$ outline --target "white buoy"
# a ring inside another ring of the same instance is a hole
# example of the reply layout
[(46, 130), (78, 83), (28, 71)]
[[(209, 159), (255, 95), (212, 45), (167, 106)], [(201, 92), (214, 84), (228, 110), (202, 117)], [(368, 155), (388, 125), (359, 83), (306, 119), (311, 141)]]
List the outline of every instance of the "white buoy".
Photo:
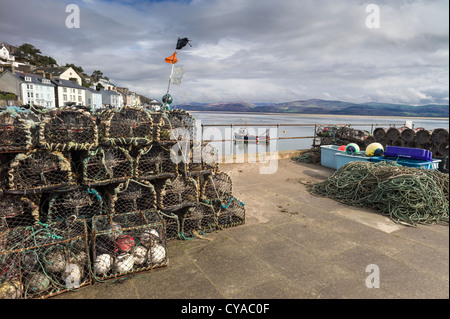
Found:
[(34, 272), (36, 273), (30, 273), (27, 277), (27, 281), (26, 286), (28, 290), (29, 293), (39, 293), (44, 291), (49, 287), (50, 283), (50, 279), (42, 273), (38, 272)]
[(134, 260), (132, 255), (127, 253), (126, 253), (119, 255), (116, 260), (114, 269), (116, 273), (121, 273), (128, 272), (132, 270), (134, 265)]
[(103, 275), (105, 274), (111, 269), (113, 261), (113, 257), (111, 255), (107, 254), (104, 254), (97, 256), (94, 262), (94, 273), (97, 275)]
[(148, 255), (149, 263), (155, 264), (159, 264), (163, 262), (165, 260), (166, 256), (166, 252), (165, 248), (161, 245), (158, 244), (153, 246), (149, 249)]
[(147, 258), (147, 248), (146, 248), (142, 246), (136, 246), (133, 252), (134, 265), (140, 266), (144, 264)]
[(144, 231), (140, 236), (140, 240), (142, 244), (146, 245), (148, 247), (152, 245), (154, 243), (152, 242), (158, 241), (160, 240), (160, 236), (157, 230), (152, 228), (148, 228), (144, 230)]
[(83, 271), (81, 267), (76, 263), (68, 263), (65, 270), (62, 274), (62, 278), (65, 283), (66, 283), (66, 287), (69, 289), (75, 289), (80, 287), (81, 280), (83, 275)]

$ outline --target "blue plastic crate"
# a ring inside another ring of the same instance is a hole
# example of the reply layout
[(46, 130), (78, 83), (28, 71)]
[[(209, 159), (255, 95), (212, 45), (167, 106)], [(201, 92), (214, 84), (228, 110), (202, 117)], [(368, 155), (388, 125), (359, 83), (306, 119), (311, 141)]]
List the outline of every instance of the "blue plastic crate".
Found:
[(372, 162), (389, 161), (394, 161), (403, 166), (410, 167), (422, 168), (427, 169), (438, 169), (439, 167), (439, 163), (442, 161), (439, 159), (432, 159), (431, 161), (427, 160), (419, 160), (407, 158), (381, 156), (377, 157), (373, 156), (375, 157), (370, 157), (370, 161)]
[(367, 157), (364, 151), (361, 152), (357, 154), (347, 154), (344, 152), (335, 154), (336, 168), (337, 169), (338, 169), (342, 166), (350, 162), (357, 161), (369, 161), (371, 157)]
[(429, 150), (414, 148), (403, 147), (391, 146), (386, 146), (386, 150), (384, 152), (384, 156), (390, 157), (394, 157), (414, 159), (428, 161), (432, 160), (432, 154)]

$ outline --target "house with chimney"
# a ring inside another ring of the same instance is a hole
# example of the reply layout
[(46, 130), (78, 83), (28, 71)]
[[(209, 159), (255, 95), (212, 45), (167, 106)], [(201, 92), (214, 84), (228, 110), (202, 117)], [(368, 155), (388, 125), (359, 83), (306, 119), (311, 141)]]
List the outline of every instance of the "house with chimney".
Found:
[(61, 67), (54, 65), (56, 66), (48, 67), (39, 67), (34, 70), (33, 73), (47, 78), (51, 80), (58, 79), (66, 80), (75, 82), (79, 85), (81, 86), (82, 84), (82, 79), (80, 75), (71, 67), (65, 67), (61, 66)]
[(7, 70), (0, 75), (0, 91), (14, 93), (23, 104), (28, 104), (39, 105), (48, 108), (53, 108), (56, 106), (55, 91), (55, 85), (50, 80), (33, 74), (17, 72), (13, 73)]

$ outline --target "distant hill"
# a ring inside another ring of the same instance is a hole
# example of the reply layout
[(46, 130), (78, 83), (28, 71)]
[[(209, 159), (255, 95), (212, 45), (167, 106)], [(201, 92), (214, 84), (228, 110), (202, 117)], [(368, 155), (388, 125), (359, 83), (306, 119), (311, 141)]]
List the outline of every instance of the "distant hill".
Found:
[(179, 105), (176, 107), (190, 111), (246, 112), (285, 113), (318, 114), (339, 115), (381, 116), (397, 116), (420, 117), (449, 117), (449, 106), (445, 105), (431, 104), (418, 106), (402, 104), (382, 103), (354, 103), (338, 101), (314, 99), (296, 101), (279, 103), (257, 103), (255, 104), (247, 102), (217, 103), (191, 103)]

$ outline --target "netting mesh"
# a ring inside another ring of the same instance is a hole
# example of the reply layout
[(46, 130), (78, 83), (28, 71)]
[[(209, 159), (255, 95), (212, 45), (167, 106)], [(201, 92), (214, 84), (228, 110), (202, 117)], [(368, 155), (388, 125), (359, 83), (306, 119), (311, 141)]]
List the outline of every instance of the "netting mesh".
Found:
[(82, 182), (89, 185), (102, 184), (109, 182), (115, 182), (127, 179), (132, 178), (134, 173), (133, 166), (133, 159), (125, 148), (118, 147), (98, 147), (97, 149), (90, 151), (82, 161)]
[(106, 207), (101, 195), (94, 189), (82, 186), (83, 187), (77, 187), (77, 189), (53, 194), (49, 197), (49, 201), (47, 214), (41, 214), (40, 219), (41, 222), (48, 222), (63, 221), (80, 218), (86, 219), (89, 223), (93, 216), (104, 214), (106, 211)]
[(8, 108), (5, 110), (0, 112), (0, 152), (25, 152), (32, 149), (37, 144), (36, 134), (38, 119), (34, 114), (28, 111), (17, 108)]
[(182, 216), (180, 226), (181, 224), (181, 232), (183, 236), (187, 238), (197, 236), (195, 235), (210, 233), (216, 230), (217, 224), (217, 218), (214, 207), (210, 205), (200, 202), (197, 206), (186, 209), (186, 212)]
[(111, 109), (101, 114), (99, 128), (99, 138), (102, 144), (109, 145), (125, 145), (129, 144), (140, 145), (145, 145), (150, 144), (153, 140), (153, 124), (151, 116), (145, 109), (138, 107), (132, 107), (126, 106), (119, 109)]
[(66, 151), (69, 150), (87, 150), (97, 146), (98, 144), (98, 131), (95, 117), (88, 112), (83, 110), (69, 107), (51, 110), (41, 123), (39, 130), (39, 143), (42, 148), (52, 150)]
[(92, 267), (94, 276), (98, 280), (103, 280), (167, 265), (168, 260), (166, 248), (166, 235), (163, 221), (156, 211), (149, 211), (145, 212), (136, 212), (114, 215), (96, 216), (93, 220), (93, 263)]
[(187, 139), (192, 141), (196, 139), (196, 122), (194, 117), (189, 113), (183, 110), (172, 110), (168, 112), (163, 114), (160, 123), (159, 137), (159, 141), (170, 141)]
[(172, 160), (172, 156), (173, 152), (171, 148), (163, 145), (154, 144), (146, 148), (139, 149), (139, 154), (136, 158), (135, 167), (135, 175), (137, 178), (144, 177), (152, 177), (170, 174), (178, 174), (178, 164)]
[(30, 197), (26, 196), (18, 195), (6, 195), (0, 195), (0, 231), (10, 228), (25, 226), (31, 226), (37, 223), (39, 218), (39, 203), (40, 195), (35, 195)]
[(175, 210), (186, 207), (191, 206), (195, 206), (198, 202), (198, 186), (196, 181), (192, 178), (179, 175), (175, 178), (169, 178), (164, 181), (158, 188), (157, 195), (158, 193), (158, 208), (161, 210)]
[(174, 212), (166, 212), (158, 211), (163, 220), (165, 225), (166, 237), (167, 240), (179, 239), (180, 237), (181, 228), (181, 224), (179, 215)]
[(206, 199), (212, 201), (217, 201), (224, 202), (229, 200), (232, 196), (232, 182), (231, 178), (228, 174), (224, 172), (220, 172), (220, 173), (208, 175), (205, 179), (202, 186), (202, 193), (201, 198)]
[(154, 187), (150, 182), (143, 180), (138, 181), (134, 180), (130, 180), (120, 183), (109, 195), (109, 212), (112, 214), (119, 214), (137, 211), (143, 211), (155, 209), (157, 208), (157, 195)]
[(217, 225), (218, 229), (221, 229), (241, 225), (245, 223), (245, 207), (244, 203), (240, 201), (237, 198), (233, 197), (229, 199), (228, 203), (220, 205), (220, 209), (218, 213), (217, 220)]
[(76, 220), (69, 223), (40, 224), (35, 226), (19, 227), (0, 232), (0, 299), (28, 299), (43, 298), (91, 284), (91, 280), (89, 264), (89, 255), (86, 222), (82, 220)]
[(8, 190), (27, 190), (46, 189), (75, 183), (70, 162), (62, 153), (54, 151), (52, 152), (35, 150), (25, 154), (19, 153), (15, 157), (11, 162), (8, 172)]

